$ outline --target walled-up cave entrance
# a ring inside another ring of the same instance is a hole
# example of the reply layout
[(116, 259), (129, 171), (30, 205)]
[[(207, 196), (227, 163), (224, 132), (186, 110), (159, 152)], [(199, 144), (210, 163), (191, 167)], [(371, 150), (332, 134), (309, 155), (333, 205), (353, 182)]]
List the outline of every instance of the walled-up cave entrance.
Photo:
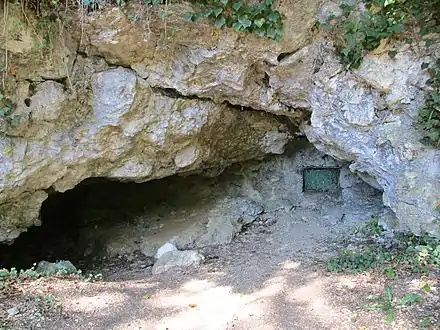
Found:
[(302, 144), (295, 140), (295, 145), (283, 155), (268, 157), (264, 160), (234, 165), (224, 171), (212, 170), (187, 176), (175, 176), (143, 183), (117, 182), (99, 178), (85, 180), (73, 189), (62, 193), (52, 192), (43, 204), (41, 211), (42, 226), (31, 227), (10, 245), (0, 245), (0, 267), (28, 268), (42, 260), (53, 262), (60, 260), (68, 260), (81, 269), (88, 269), (106, 261), (121, 258), (153, 258), (158, 248), (167, 242), (171, 242), (180, 249), (189, 249), (230, 242), (237, 233), (255, 220), (269, 216), (277, 217), (276, 210), (288, 211), (293, 222), (306, 218), (313, 218), (325, 222), (341, 221), (341, 213), (347, 222), (352, 214), (353, 218), (376, 212), (382, 208), (381, 194), (349, 171), (347, 166), (319, 152), (305, 140)]

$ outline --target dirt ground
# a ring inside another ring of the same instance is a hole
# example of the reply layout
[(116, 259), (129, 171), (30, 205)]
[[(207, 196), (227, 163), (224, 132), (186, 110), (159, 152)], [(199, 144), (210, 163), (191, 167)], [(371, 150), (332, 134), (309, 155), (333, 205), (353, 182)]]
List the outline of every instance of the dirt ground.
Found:
[[(431, 292), (425, 293), (420, 288), (421, 275), (398, 275), (392, 281), (379, 272), (357, 275), (340, 275), (326, 272), (326, 260), (348, 245), (354, 243), (350, 240), (354, 227), (361, 224), (354, 222), (322, 223), (318, 220), (296, 221), (283, 212), (278, 212), (273, 219), (265, 223), (257, 223), (243, 232), (229, 245), (208, 248), (201, 251), (206, 257), (206, 262), (198, 269), (179, 271), (152, 276), (150, 266), (141, 259), (126, 260), (110, 263), (101, 269), (103, 279), (94, 283), (72, 278), (44, 278), (21, 284), (21, 291), (12, 296), (2, 297), (0, 301), (0, 329), (156, 329), (167, 330), (252, 329), (440, 329), (439, 274), (431, 275), (424, 280), (429, 282)], [(385, 325), (386, 315), (381, 311), (366, 311), (369, 300), (383, 295), (385, 283), (390, 286), (396, 299), (408, 293), (415, 293), (423, 297), (419, 303), (403, 308), (397, 308), (394, 320), (390, 326)]]

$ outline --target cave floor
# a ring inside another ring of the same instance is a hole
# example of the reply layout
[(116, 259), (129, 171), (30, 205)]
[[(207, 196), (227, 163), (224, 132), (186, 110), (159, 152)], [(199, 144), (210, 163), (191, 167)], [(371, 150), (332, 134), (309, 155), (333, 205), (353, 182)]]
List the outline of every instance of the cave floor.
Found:
[[(201, 251), (207, 256), (206, 261), (200, 268), (151, 276), (151, 269), (135, 258), (107, 264), (102, 270), (103, 279), (94, 283), (78, 279), (50, 277), (23, 283), (21, 292), (7, 297), (0, 297), (0, 329), (201, 329), (423, 329), (440, 329), (439, 278), (430, 278), (431, 293), (422, 293), (415, 283), (420, 280), (420, 275), (400, 275), (391, 280), (378, 271), (359, 275), (333, 274), (326, 271), (326, 260), (348, 245), (354, 230), (360, 223), (342, 221), (324, 226), (314, 221), (294, 222), (286, 213), (278, 212), (275, 217), (276, 222), (269, 225), (256, 223), (238, 235), (231, 244), (207, 248)], [(383, 295), (385, 283), (392, 288), (394, 296), (399, 298), (410, 291), (422, 295), (422, 303), (397, 310), (393, 323), (388, 327), (385, 321), (386, 315), (381, 311), (369, 311), (365, 309), (368, 299)], [(7, 310), (16, 307), (17, 315), (8, 316)]]

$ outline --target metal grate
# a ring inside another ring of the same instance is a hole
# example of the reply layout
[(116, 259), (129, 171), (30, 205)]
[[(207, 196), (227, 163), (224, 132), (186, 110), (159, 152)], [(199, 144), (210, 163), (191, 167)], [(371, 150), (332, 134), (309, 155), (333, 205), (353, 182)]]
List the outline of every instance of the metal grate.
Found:
[(303, 192), (318, 192), (335, 193), (339, 192), (339, 182), (340, 168), (308, 168), (304, 169), (303, 176)]

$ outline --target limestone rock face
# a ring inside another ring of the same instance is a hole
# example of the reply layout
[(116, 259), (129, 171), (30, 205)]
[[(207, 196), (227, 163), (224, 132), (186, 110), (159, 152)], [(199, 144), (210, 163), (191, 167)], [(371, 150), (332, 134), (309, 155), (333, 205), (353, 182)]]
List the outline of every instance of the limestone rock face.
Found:
[[(185, 22), (182, 13), (193, 10), (189, 6), (182, 4), (169, 7), (167, 28), (174, 31), (171, 42), (165, 42), (158, 32), (163, 30), (163, 22), (157, 17), (143, 19), (142, 12), (137, 6), (127, 7), (122, 11), (116, 8), (97, 12), (89, 18), (85, 32), (90, 42), (86, 50), (91, 55), (104, 56), (108, 62), (131, 67), (152, 86), (158, 86), (173, 89), (184, 95), (195, 95), (212, 99), (219, 103), (226, 100), (233, 104), (273, 112), (277, 114), (291, 114), (296, 111), (292, 106), (303, 107), (306, 102), (306, 90), (295, 90), (298, 101), (285, 103), (278, 96), (278, 86), (272, 86), (271, 78), (278, 70), (278, 64), (283, 58), (300, 50), (303, 58), (306, 51), (302, 48), (309, 44), (313, 37), (316, 20), (315, 15), (319, 4), (318, 0), (290, 0), (281, 2), (279, 10), (284, 13), (284, 39), (279, 43), (252, 34), (246, 35), (237, 33), (230, 29), (217, 30), (213, 24), (202, 21), (198, 23), (196, 29), (193, 23)], [(134, 24), (128, 18), (134, 13), (139, 20)], [(303, 72), (296, 72), (292, 80), (298, 75), (303, 76)], [(307, 64), (305, 72), (310, 68)], [(150, 29), (144, 29), (147, 24)]]
[(263, 112), (240, 110), (226, 104), (217, 104), (211, 101), (170, 95), (166, 91), (153, 89), (132, 71), (121, 67), (90, 74), (89, 94), (83, 95), (87, 102), (78, 102), (77, 98), (69, 97), (59, 83), (48, 81), (40, 84), (31, 98), (29, 107), (24, 105), (16, 110), (23, 115), (20, 126), (13, 129), (8, 135), (1, 138), (0, 195), (1, 208), (0, 241), (11, 241), (29, 226), (39, 224), (38, 215), (41, 204), (47, 197), (46, 189), (52, 188), (61, 192), (71, 189), (84, 179), (91, 177), (102, 177), (140, 182), (184, 172), (213, 167), (223, 167), (235, 162), (261, 157), (268, 153), (281, 153), (290, 136), (285, 125)]
[(334, 75), (322, 77), (310, 91), (309, 98), (312, 111), (311, 123), (305, 130), (307, 137), (318, 149), (336, 158), (352, 162), (350, 169), (368, 175), (383, 188), (383, 200), (395, 213), (400, 222), (414, 233), (419, 234), (426, 231), (434, 235), (440, 236), (440, 215), (435, 209), (440, 197), (440, 150), (420, 143), (421, 138), (414, 126), (422, 101), (424, 84), (427, 78), (421, 69), (422, 58), (407, 50), (400, 52), (392, 61), (386, 54), (366, 57), (360, 70), (350, 73), (339, 71), (337, 61), (329, 57), (326, 65), (334, 66)]
[[(420, 67), (425, 57), (402, 47), (394, 60), (384, 53), (367, 56), (359, 71), (348, 72), (341, 66), (330, 39), (316, 28), (316, 20), (324, 21), (332, 10), (337, 15), (338, 4), (329, 2), (323, 5), (317, 0), (286, 0), (277, 5), (284, 21), (284, 36), (280, 44), (254, 35), (239, 34), (230, 29), (217, 29), (210, 22), (189, 23), (184, 21), (182, 13), (191, 9), (188, 4), (174, 4), (169, 6), (167, 30), (174, 32), (168, 41), (161, 37), (164, 27), (160, 17), (133, 3), (117, 8), (104, 7), (81, 17), (81, 29), (71, 29), (57, 37), (51, 57), (43, 58), (32, 47), (36, 39), (31, 31), (18, 31), (20, 38), (7, 41), (9, 61), (21, 69), (11, 99), (17, 106), (14, 113), (21, 119), (18, 125), (7, 129), (0, 137), (0, 242), (11, 242), (31, 225), (40, 225), (39, 209), (51, 190), (65, 192), (87, 178), (96, 177), (139, 182), (212, 168), (221, 169), (231, 164), (272, 154), (281, 154), (291, 137), (286, 122), (294, 122), (318, 149), (342, 161), (352, 162), (350, 168), (372, 185), (383, 190), (383, 200), (395, 213), (400, 222), (417, 234), (425, 230), (440, 237), (439, 214), (435, 209), (440, 197), (440, 156), (438, 150), (422, 144), (414, 123), (423, 100), (425, 76)], [(18, 25), (11, 10), (7, 30)], [(221, 241), (230, 239), (214, 234)]]

